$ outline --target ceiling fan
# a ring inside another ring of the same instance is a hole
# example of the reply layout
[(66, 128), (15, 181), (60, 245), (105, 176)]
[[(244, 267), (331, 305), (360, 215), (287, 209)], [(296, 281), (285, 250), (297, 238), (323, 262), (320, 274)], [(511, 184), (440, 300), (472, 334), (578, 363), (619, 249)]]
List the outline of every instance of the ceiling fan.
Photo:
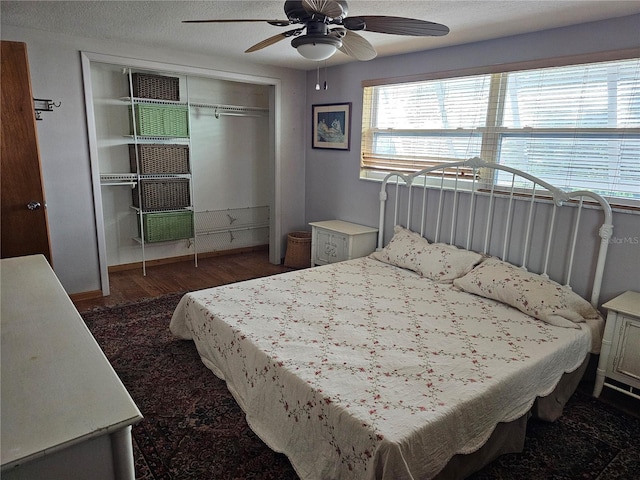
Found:
[(274, 44), (286, 38), (293, 37), (291, 44), (305, 58), (316, 61), (321, 61), (329, 58), (338, 50), (358, 60), (366, 61), (375, 58), (377, 53), (372, 44), (355, 31), (368, 31), (389, 34), (413, 36), (441, 36), (449, 33), (449, 28), (444, 25), (417, 19), (389, 16), (372, 15), (348, 17), (348, 6), (346, 0), (285, 0), (284, 11), (288, 20), (242, 19), (204, 20), (187, 20), (182, 23), (221, 23), (244, 22), (266, 22), (273, 26), (282, 27), (299, 24), (303, 26), (270, 37), (250, 47), (245, 53), (253, 52)]

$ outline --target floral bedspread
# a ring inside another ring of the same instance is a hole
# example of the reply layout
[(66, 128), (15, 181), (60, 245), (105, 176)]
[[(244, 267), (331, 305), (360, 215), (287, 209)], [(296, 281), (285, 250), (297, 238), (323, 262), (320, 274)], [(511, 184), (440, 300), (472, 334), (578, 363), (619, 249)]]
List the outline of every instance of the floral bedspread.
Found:
[(427, 479), (437, 474), (454, 454), (475, 452), (487, 440), (497, 423), (514, 420), (527, 412), (536, 397), (551, 393), (563, 373), (577, 369), (592, 346), (589, 328), (573, 329), (550, 326), (501, 303), (458, 291), (450, 285), (434, 283), (409, 271), (368, 258), (363, 258), (204, 290), (185, 295), (175, 311), (170, 328), (180, 338), (193, 339), (204, 363), (225, 381), (245, 413), (250, 426), (272, 449), (287, 454), (301, 479)]

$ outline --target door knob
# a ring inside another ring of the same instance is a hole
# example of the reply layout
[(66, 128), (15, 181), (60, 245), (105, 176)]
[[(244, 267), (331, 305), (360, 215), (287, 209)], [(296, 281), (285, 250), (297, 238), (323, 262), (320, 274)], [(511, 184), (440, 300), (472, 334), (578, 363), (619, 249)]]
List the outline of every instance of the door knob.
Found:
[(32, 201), (27, 204), (27, 208), (32, 211), (37, 210), (41, 208), (41, 206), (40, 202), (34, 201)]

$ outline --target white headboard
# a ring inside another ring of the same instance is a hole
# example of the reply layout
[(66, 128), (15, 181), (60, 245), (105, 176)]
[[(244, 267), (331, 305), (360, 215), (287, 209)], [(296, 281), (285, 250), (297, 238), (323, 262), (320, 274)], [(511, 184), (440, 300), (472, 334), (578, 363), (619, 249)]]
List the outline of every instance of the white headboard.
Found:
[[(605, 199), (596, 193), (584, 190), (567, 192), (523, 171), (473, 158), (465, 161), (430, 167), (412, 174), (389, 173), (381, 185), (378, 248), (382, 248), (392, 234), (393, 226), (399, 224), (422, 235), (430, 241), (446, 243), (498, 257), (571, 287), (575, 260), (592, 263), (588, 280), (591, 284), (590, 302), (597, 308), (609, 240), (613, 231), (611, 207)], [(604, 219), (596, 225), (583, 225), (583, 209), (601, 209)]]

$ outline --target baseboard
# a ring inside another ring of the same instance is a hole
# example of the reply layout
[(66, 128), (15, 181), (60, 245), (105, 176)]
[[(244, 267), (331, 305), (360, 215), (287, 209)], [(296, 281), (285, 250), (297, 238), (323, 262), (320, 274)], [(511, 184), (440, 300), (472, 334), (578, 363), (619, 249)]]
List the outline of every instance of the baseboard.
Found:
[[(255, 246), (210, 252), (198, 253), (198, 259), (246, 253), (269, 250), (269, 244)], [(146, 267), (150, 267), (167, 264), (176, 263), (187, 261), (193, 261), (194, 255), (190, 255), (178, 256), (146, 261)], [(138, 269), (142, 269), (142, 262), (135, 262), (126, 264), (114, 265), (108, 267), (108, 272), (110, 273), (127, 270)]]
[(93, 290), (95, 291), (90, 291), (71, 294), (69, 296), (73, 303), (74, 302), (93, 300), (104, 297), (101, 290)]

